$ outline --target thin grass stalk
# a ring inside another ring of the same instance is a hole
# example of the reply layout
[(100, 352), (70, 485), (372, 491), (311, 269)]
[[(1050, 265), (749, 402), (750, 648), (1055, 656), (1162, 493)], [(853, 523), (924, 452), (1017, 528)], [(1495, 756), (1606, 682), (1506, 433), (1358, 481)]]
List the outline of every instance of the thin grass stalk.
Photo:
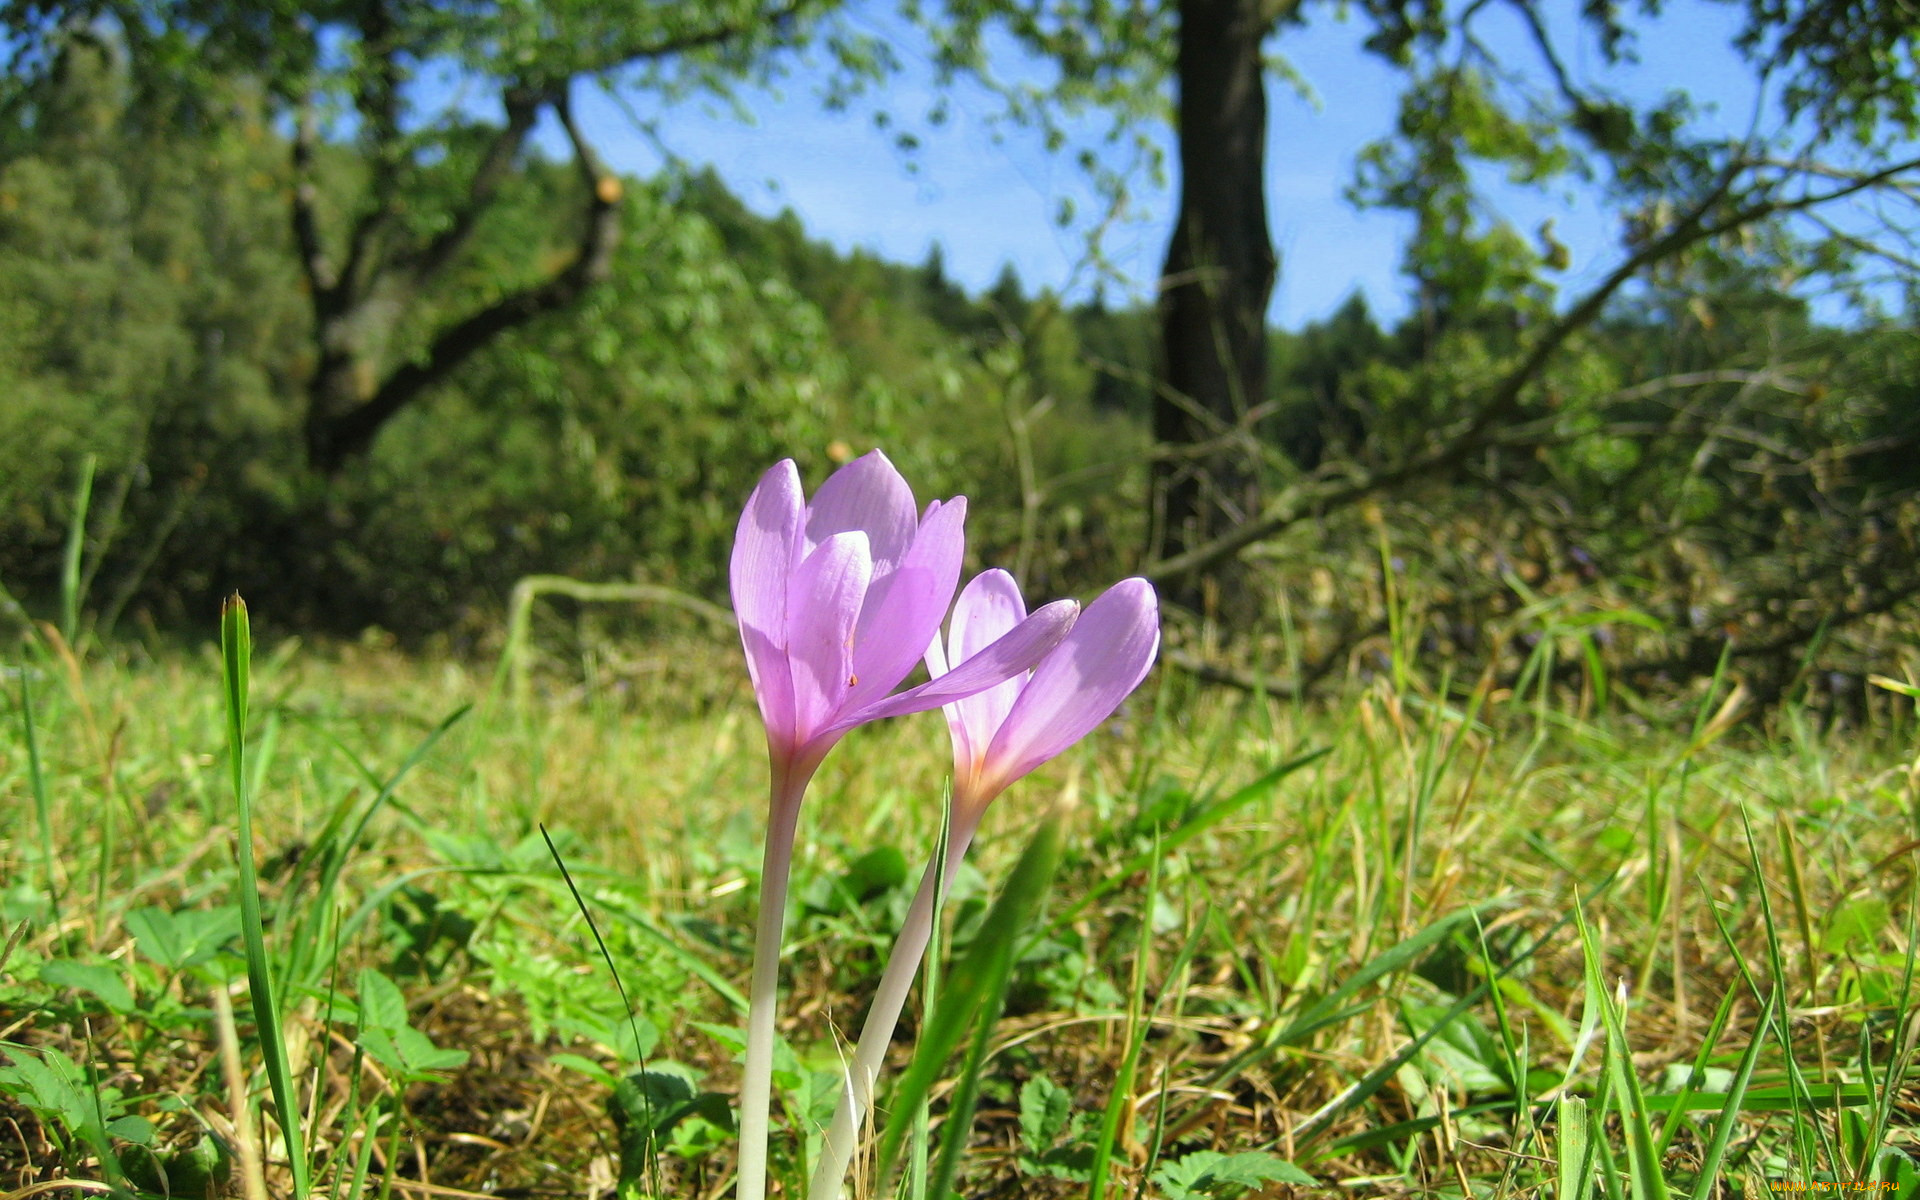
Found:
[[(1516, 1040), (1516, 1027), (1508, 1011), (1503, 990), (1496, 982), (1489, 990), (1509, 1085), (1512, 1089), (1516, 1123), (1524, 1123), (1531, 1110), (1526, 1057)], [(1494, 969), (1493, 957), (1487, 941), (1484, 925), (1477, 910), (1473, 914), (1476, 939), (1483, 968), (1490, 975)]]
[(1076, 900), (1060, 909), (1044, 926), (1035, 930), (1022, 946), (1021, 953), (1025, 954), (1046, 937), (1069, 924), (1105, 897), (1126, 886), (1128, 881), (1142, 871), (1148, 870), (1159, 854), (1169, 854), (1257, 800), (1275, 795), (1280, 782), (1289, 775), (1328, 756), (1333, 751), (1330, 746), (1303, 753), (1278, 763), (1239, 788), (1199, 809), (1186, 821), (1158, 841), (1158, 850), (1144, 851), (1109, 871), (1106, 878), (1083, 891)]
[(224, 987), (215, 986), (212, 991), (219, 1060), (226, 1091), (230, 1118), (234, 1124), (237, 1164), (246, 1200), (268, 1200), (260, 1148), (249, 1110), (248, 1095), (231, 1001)]
[(1106, 1191), (1109, 1166), (1123, 1117), (1131, 1108), (1133, 1081), (1149, 1025), (1145, 1020), (1145, 986), (1152, 945), (1152, 915), (1158, 901), (1162, 860), (1159, 840), (1156, 835), (1152, 864), (1149, 870), (1148, 885), (1141, 902), (1138, 942), (1127, 1010), (1126, 1050), (1115, 1076), (1094, 1144), (1087, 1200), (1103, 1200)]
[[(348, 810), (343, 807), (337, 820), (331, 821), (304, 861), (316, 861), (320, 863), (314, 894), (306, 915), (293, 924), (296, 931), (293, 957), (288, 975), (297, 985), (308, 982), (308, 968), (314, 957), (308, 949), (318, 941), (335, 909), (333, 902), (343, 870), (376, 814), (391, 801), (400, 784), (434, 747), (474, 707), (470, 704), (459, 707), (430, 732), (388, 778), (381, 780), (356, 757), (351, 759), (376, 792), (360, 810), (350, 831), (343, 838), (338, 834)], [(338, 923), (334, 922), (334, 933), (338, 938)]]
[[(1785, 811), (1776, 813), (1776, 830), (1787, 875), (1788, 895), (1792, 902), (1796, 930), (1800, 936), (1803, 983), (1807, 1005), (1817, 1003), (1820, 961), (1823, 956), (1813, 929), (1812, 906), (1808, 898), (1801, 855), (1790, 817)], [(1823, 1082), (1832, 1075), (1832, 1067), (1824, 1029), (1816, 1024), (1814, 1031)]]
[[(1193, 921), (1189, 910), (1185, 923), (1189, 928), (1189, 934), (1164, 975), (1165, 980), (1179, 981), (1178, 987), (1162, 987), (1158, 992), (1142, 1023), (1140, 1037), (1144, 1039), (1161, 1018), (1164, 1005), (1170, 994), (1175, 997), (1175, 1016), (1184, 1009), (1192, 961), (1205, 938), (1209, 925), (1208, 920)], [(1156, 1095), (1156, 1109), (1152, 1137), (1141, 1172), (1142, 1180), (1150, 1176), (1165, 1144), (1169, 1081), (1172, 1062), (1163, 1062), (1161, 1082)], [(1141, 1193), (1136, 1187), (1135, 1196)]]
[(1689, 1109), (1688, 1103), (1697, 1092), (1697, 1085), (1704, 1080), (1707, 1066), (1730, 1018), (1739, 994), (1738, 988), (1730, 988), (1718, 1008), (1712, 1023), (1706, 1031), (1691, 1069), (1661, 1129), (1657, 1143), (1657, 1150), (1663, 1159), (1678, 1132)]
[(251, 999), (291, 1172), (293, 1200), (306, 1200), (309, 1190), (308, 1168), (302, 1144), (300, 1107), (297, 1102), (271, 968), (264, 942), (257, 872), (253, 856), (252, 817), (244, 755), (251, 646), (246, 604), (236, 593), (227, 602), (222, 613), (222, 649), (227, 701), (229, 757), (238, 821), (236, 856), (240, 873), (239, 899)]
[(74, 510), (69, 523), (62, 561), (60, 596), (61, 610), (60, 628), (61, 636), (69, 646), (74, 645), (77, 631), (81, 590), (81, 563), (84, 551), (88, 515), (97, 460), (95, 455), (87, 454), (82, 460), (74, 495)]
[(1822, 1124), (1802, 1112), (1803, 1102), (1809, 1114), (1817, 1109), (1793, 1050), (1788, 1008), (1788, 974), (1776, 919), (1758, 853), (1758, 846), (1749, 816), (1743, 804), (1740, 810), (1750, 866), (1760, 904), (1769, 968), (1774, 984), (1771, 994), (1772, 1002), (1766, 1011), (1781, 1045), (1788, 1081), (1789, 1117), (1802, 1159), (1802, 1169), (1810, 1176), (1817, 1167), (1823, 1145), (1830, 1161), (1838, 1158)]
[(23, 663), (20, 672), (23, 731), (27, 750), (30, 786), (33, 794), (40, 839), (44, 882), (52, 909), (53, 925), (56, 929), (63, 927), (61, 890), (57, 885), (50, 799), (34, 718), (31, 688), (31, 669)]
[[(538, 830), (579, 912), (587, 926), (618, 993), (637, 1052), (643, 1043), (634, 1014), (634, 1006), (596, 921), (546, 826), (541, 823)], [(650, 1177), (655, 1195), (662, 1189), (657, 1143), (654, 1136), (655, 1118), (649, 1092), (644, 1086), (640, 1090), (648, 1132), (642, 1168)], [(645, 1057), (641, 1054), (639, 1063), (642, 1073), (646, 1071)]]
[[(1874, 1116), (1867, 1141), (1868, 1147), (1879, 1148), (1885, 1141), (1895, 1112), (1901, 1101), (1901, 1091), (1920, 1045), (1920, 1010), (1912, 1004), (1917, 956), (1920, 952), (1920, 894), (1920, 881), (1916, 881), (1909, 891), (1908, 919), (1906, 929), (1906, 951), (1898, 1000), (1894, 1008), (1896, 1014), (1911, 1014), (1904, 1027), (1896, 1027), (1893, 1046), (1880, 1081), (1874, 1089)], [(1862, 1057), (1867, 1081), (1872, 1082), (1871, 1056), (1863, 1052)]]
[(1646, 1105), (1633, 1065), (1623, 1017), (1624, 980), (1620, 1002), (1608, 995), (1603, 978), (1601, 955), (1591, 927), (1585, 920), (1584, 912), (1576, 905), (1573, 915), (1580, 935), (1590, 1003), (1598, 1005), (1605, 1031), (1604, 1075), (1610, 1080), (1609, 1085), (1624, 1106), (1622, 1116), (1628, 1136), (1629, 1178), (1635, 1200), (1666, 1200), (1668, 1193)]
[[(1700, 1171), (1691, 1195), (1691, 1200), (1707, 1200), (1711, 1197), (1730, 1138), (1737, 1125), (1743, 1101), (1766, 1039), (1767, 1024), (1764, 1020), (1756, 1024), (1752, 1039), (1741, 1059), (1729, 1088), (1701, 1163)], [(1762, 1013), (1773, 1011), (1778, 990), (1764, 1001)], [(1674, 1110), (1676, 1117), (1683, 1109), (1677, 1103)]]

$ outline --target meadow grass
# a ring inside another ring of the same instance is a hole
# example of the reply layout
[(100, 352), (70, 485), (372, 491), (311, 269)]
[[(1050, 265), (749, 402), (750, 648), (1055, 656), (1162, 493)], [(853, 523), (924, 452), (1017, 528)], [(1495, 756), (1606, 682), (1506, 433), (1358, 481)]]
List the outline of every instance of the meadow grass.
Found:
[[(855, 1194), (1136, 1197), (1275, 1195), (1752, 1196), (1868, 1184), (1876, 1195), (1915, 1194), (1915, 901), (1920, 784), (1911, 702), (1888, 691), (1849, 722), (1827, 728), (1793, 707), (1748, 714), (1725, 678), (1682, 701), (1583, 715), (1575, 695), (1448, 686), (1424, 664), (1396, 658), (1395, 669), (1312, 706), (1197, 685), (1163, 668), (1106, 729), (1002, 798), (946, 903), (944, 1009), (905, 1020)], [(0, 1190), (250, 1196), (725, 1195), (766, 770), (757, 720), (731, 645), (693, 633), (536, 675), (522, 699), (487, 666), (413, 659), (376, 647), (269, 644), (251, 662), (241, 757), (229, 753), (233, 682), (217, 651), (74, 651), (50, 628), (9, 658), (0, 719), (0, 908)], [(947, 735), (932, 714), (859, 730), (826, 763), (802, 820), (782, 1014), (774, 1178), (796, 1195), (836, 1094), (835, 1073), (939, 828)], [(247, 880), (234, 851), (247, 797), (262, 957), (248, 962)]]

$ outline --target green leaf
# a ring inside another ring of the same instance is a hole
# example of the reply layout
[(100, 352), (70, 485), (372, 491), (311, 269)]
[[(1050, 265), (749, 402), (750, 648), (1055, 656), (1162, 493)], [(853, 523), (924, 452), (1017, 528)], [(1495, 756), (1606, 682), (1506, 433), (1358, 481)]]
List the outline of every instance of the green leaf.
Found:
[(363, 1029), (355, 1042), (384, 1067), (409, 1082), (431, 1077), (433, 1073), (456, 1068), (464, 1064), (469, 1058), (467, 1051), (438, 1048), (424, 1032), (405, 1027), (395, 1030), (380, 1028)]
[(618, 1082), (616, 1075), (597, 1062), (580, 1055), (568, 1052), (560, 1052), (549, 1056), (548, 1061), (552, 1065), (576, 1071), (585, 1075), (599, 1083), (610, 1088), (614, 1087)]
[(39, 979), (50, 986), (76, 989), (97, 996), (112, 1012), (125, 1013), (133, 1011), (135, 1006), (134, 996), (124, 980), (116, 970), (104, 964), (79, 962), (65, 959), (55, 959), (42, 964), (38, 973)]
[(397, 985), (380, 972), (371, 968), (362, 968), (357, 977), (358, 1023), (363, 1033), (370, 1030), (396, 1031), (408, 1028), (408, 1008), (403, 994)]
[(398, 1031), (395, 1037), (409, 1064), (418, 1072), (432, 1072), (455, 1069), (465, 1064), (471, 1055), (465, 1050), (439, 1047), (423, 1032), (409, 1027)]
[(1292, 1163), (1271, 1153), (1250, 1151), (1230, 1154), (1201, 1149), (1162, 1166), (1152, 1177), (1170, 1200), (1234, 1200), (1265, 1183), (1272, 1182), (1319, 1188), (1320, 1181)]
[(208, 910), (192, 909), (173, 912), (150, 906), (131, 911), (124, 919), (125, 926), (135, 937), (137, 947), (144, 956), (158, 965), (177, 970), (197, 965), (213, 958), (241, 934), (238, 906), (224, 906)]
[(1020, 1110), (1019, 1123), (1024, 1144), (1033, 1157), (1041, 1156), (1051, 1149), (1068, 1127), (1071, 1115), (1071, 1094), (1044, 1075), (1036, 1075), (1025, 1084), (1020, 1094)]
[(1833, 911), (1821, 941), (1822, 952), (1831, 955), (1839, 955), (1856, 946), (1869, 949), (1877, 945), (1881, 932), (1888, 927), (1889, 913), (1887, 901), (1883, 897), (1869, 896), (1846, 901)]
[(641, 1183), (650, 1161), (683, 1123), (698, 1123), (717, 1129), (731, 1129), (732, 1113), (728, 1098), (715, 1092), (699, 1091), (687, 1069), (676, 1064), (632, 1073), (616, 1083), (607, 1105), (619, 1134), (620, 1156), (619, 1180), (623, 1186)]
[(57, 1121), (64, 1129), (92, 1140), (101, 1130), (101, 1118), (112, 1118), (120, 1107), (120, 1094), (116, 1088), (92, 1089), (83, 1068), (57, 1049), (49, 1047), (34, 1053), (15, 1049), (9, 1051), (10, 1066), (0, 1067), (0, 1090), (43, 1118)]
[(152, 1124), (143, 1117), (136, 1115), (126, 1115), (109, 1122), (106, 1127), (106, 1131), (109, 1135), (140, 1146), (151, 1146), (154, 1140), (155, 1130)]

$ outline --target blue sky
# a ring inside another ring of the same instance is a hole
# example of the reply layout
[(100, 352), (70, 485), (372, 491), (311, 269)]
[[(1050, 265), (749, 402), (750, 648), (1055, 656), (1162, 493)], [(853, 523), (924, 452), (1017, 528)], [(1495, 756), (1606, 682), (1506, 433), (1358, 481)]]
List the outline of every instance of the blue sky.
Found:
[[(891, 39), (906, 69), (866, 104), (831, 113), (817, 99), (821, 77), (802, 65), (776, 88), (743, 94), (750, 121), (711, 101), (687, 101), (661, 111), (655, 96), (630, 96), (631, 108), (656, 121), (661, 145), (689, 163), (711, 165), (753, 209), (769, 215), (791, 206), (811, 234), (844, 250), (857, 246), (898, 261), (919, 262), (938, 241), (950, 275), (974, 291), (986, 288), (1009, 262), (1030, 290), (1045, 287), (1083, 295), (1094, 276), (1086, 263), (1086, 219), (1093, 195), (1070, 154), (1050, 154), (1032, 131), (992, 123), (997, 102), (975, 87), (952, 92), (953, 119), (937, 130), (915, 122), (935, 97), (925, 48), (893, 19), (855, 17)], [(1358, 212), (1343, 198), (1357, 149), (1391, 129), (1400, 78), (1361, 48), (1362, 23), (1336, 21), (1332, 6), (1318, 6), (1313, 24), (1273, 39), (1268, 52), (1285, 58), (1314, 92), (1306, 98), (1275, 78), (1270, 84), (1269, 213), (1283, 266), (1269, 318), (1287, 328), (1327, 315), (1357, 288), (1384, 317), (1406, 310), (1398, 263), (1407, 224), (1393, 214)], [(1627, 96), (1644, 101), (1679, 86), (1717, 109), (1716, 124), (1746, 127), (1757, 87), (1728, 44), (1740, 12), (1733, 5), (1682, 1), (1640, 38), (1641, 64), (1609, 78)], [(1569, 187), (1549, 196), (1498, 185), (1490, 192), (1495, 208), (1525, 232), (1552, 216), (1557, 237), (1574, 252), (1562, 285), (1570, 290), (1599, 276), (1617, 253), (1618, 223), (1591, 189)], [(1132, 217), (1107, 233), (1104, 247), (1135, 298), (1148, 297), (1175, 211), (1174, 194), (1141, 171), (1132, 178)], [(612, 99), (582, 95), (581, 116), (611, 165), (646, 175), (662, 166), (662, 151)], [(871, 117), (882, 104), (924, 139), (910, 165)], [(1529, 73), (1538, 66), (1515, 26), (1492, 42)], [(1064, 230), (1054, 220), (1063, 196), (1074, 198), (1084, 218)], [(1589, 46), (1569, 58), (1576, 74), (1600, 71), (1599, 55)], [(1001, 70), (1042, 79), (1046, 65), (1011, 59)]]

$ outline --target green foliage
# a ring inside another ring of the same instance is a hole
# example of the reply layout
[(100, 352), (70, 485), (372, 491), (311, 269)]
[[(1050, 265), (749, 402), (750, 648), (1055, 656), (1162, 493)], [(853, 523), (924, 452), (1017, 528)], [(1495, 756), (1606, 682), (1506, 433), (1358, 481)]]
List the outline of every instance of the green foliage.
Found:
[[(716, 596), (738, 503), (767, 464), (791, 453), (814, 475), (845, 455), (882, 443), (935, 495), (965, 490), (976, 499), (975, 543), (988, 563), (1026, 555), (1036, 584), (1084, 588), (1136, 544), (1137, 498), (1113, 487), (1141, 439), (1136, 425), (1089, 409), (1076, 332), (1050, 299), (1028, 299), (1010, 278), (987, 303), (969, 301), (938, 274), (835, 253), (806, 239), (793, 219), (756, 219), (708, 175), (627, 185), (622, 218), (627, 230), (608, 278), (576, 312), (515, 331), (476, 355), (428, 400), (401, 413), (364, 465), (324, 486), (301, 463), (299, 382), (312, 368), (281, 200), (286, 143), (242, 84), (228, 87), (226, 121), (158, 123), (134, 106), (127, 76), (76, 52), (40, 101), (33, 132), (0, 176), (0, 304), (0, 380), (20, 400), (0, 415), (0, 579), (36, 601), (56, 592), (73, 472), (85, 453), (99, 462), (80, 564), (95, 625), (108, 629), (131, 611), (163, 625), (187, 623), (208, 594), (238, 586), (289, 625), (354, 633), (372, 623), (410, 636), (438, 630), (469, 637), (520, 576), (545, 571), (603, 580), (633, 575)], [(553, 217), (569, 207), (570, 169), (534, 158), (507, 178), (447, 283), (392, 332), (395, 354), (419, 353), (425, 329), (525, 280), (532, 260), (567, 253)], [(365, 167), (337, 147), (321, 147), (319, 178), (341, 214)]]
[[(1900, 1120), (1912, 1072), (1913, 897), (1899, 870), (1915, 788), (1909, 724), (1824, 737), (1785, 714), (1760, 727), (1714, 732), (1723, 687), (1692, 706), (1594, 722), (1509, 691), (1462, 706), (1418, 691), (1374, 684), (1323, 708), (1199, 695), (1169, 674), (1131, 735), (1080, 751), (994, 820), (978, 848), (986, 877), (1005, 881), (992, 922), (953, 904), (961, 960), (917, 1042), (932, 1047), (892, 1094), (889, 1123), (931, 1106), (959, 1194), (1078, 1195), (1103, 1143), (1108, 1194), (1241, 1198), (1287, 1187), (1507, 1188), (1591, 1191), (1697, 1194), (1782, 1180), (1911, 1179)], [(471, 1191), (487, 1178), (596, 1179), (638, 1197), (723, 1191), (733, 1162), (729, 1096), (737, 1031), (750, 854), (723, 831), (761, 820), (745, 689), (717, 713), (536, 695), (522, 719), (442, 718), (487, 685), (457, 662), (298, 648), (259, 657), (243, 771), (254, 806), (267, 951), (277, 974), (305, 978), (284, 1004), (319, 1190), (364, 1200), (388, 1169)], [(30, 925), (6, 954), (0, 1002), (13, 1017), (0, 1088), (42, 1182), (123, 1179), (129, 1188), (198, 1197), (238, 1172), (218, 1120), (232, 1098), (207, 1064), (210, 1009), (243, 972), (218, 669), (209, 655), (127, 665), (84, 650), (76, 670), (35, 690), (61, 880), (109, 865), (114, 877), (84, 920)], [(845, 744), (802, 844), (801, 878), (829, 880), (842, 925), (890, 922), (901, 859), (932, 841), (944, 756), (926, 753), (936, 723), (864, 730)], [(858, 1013), (871, 977), (824, 952), (844, 931), (817, 922), (796, 943), (789, 984), (802, 1012)], [(837, 1052), (818, 1043), (785, 1052), (778, 1072), (794, 1147), (833, 1101)], [(627, 995), (608, 983), (575, 905), (530, 821), (551, 821)], [(264, 1102), (266, 1045), (243, 1007), (237, 1031), (248, 1103)], [(101, 818), (167, 785), (178, 798), (133, 839)], [(1781, 831), (1740, 858), (1723, 852), (1744, 811)], [(1072, 780), (1078, 806), (1034, 825), (1033, 801)], [(1044, 939), (1075, 943), (1074, 979), (1053, 983)], [(0, 764), (25, 761), (25, 722), (0, 721)], [(0, 801), (25, 809), (27, 772), (0, 768)], [(673, 648), (738, 670), (720, 637)], [(316, 975), (297, 947), (309, 935), (330, 955)], [(33, 853), (18, 839), (0, 846), (11, 870)], [(95, 744), (93, 721), (112, 717), (113, 745)], [(267, 1180), (285, 1187), (284, 1159), (269, 1155)]]
[(1023, 1150), (1018, 1163), (1023, 1174), (1084, 1183), (1090, 1178), (1092, 1161), (1091, 1138), (1093, 1121), (1090, 1113), (1072, 1111), (1072, 1094), (1043, 1075), (1036, 1075), (1022, 1087), (1019, 1099), (1019, 1124)]
[(1321, 1186), (1313, 1176), (1276, 1155), (1255, 1151), (1226, 1154), (1209, 1150), (1193, 1152), (1160, 1168), (1153, 1178), (1164, 1191), (1168, 1200), (1235, 1200), (1259, 1189), (1264, 1183), (1275, 1182), (1310, 1187)]

